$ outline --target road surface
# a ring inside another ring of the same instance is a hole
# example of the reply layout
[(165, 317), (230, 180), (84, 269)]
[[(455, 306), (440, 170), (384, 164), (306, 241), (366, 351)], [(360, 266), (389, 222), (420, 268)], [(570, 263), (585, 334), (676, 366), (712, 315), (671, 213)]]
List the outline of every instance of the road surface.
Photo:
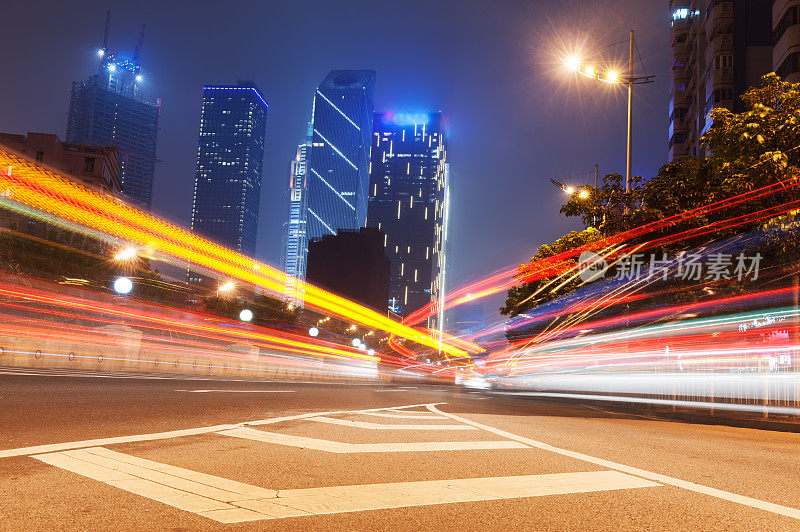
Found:
[(800, 490), (796, 489), (800, 460), (800, 434), (692, 424), (603, 410), (587, 405), (493, 396), (435, 387), (262, 382), (130, 377), (0, 368), (0, 530), (160, 529), (179, 530), (255, 529), (262, 530), (686, 530), (800, 530)]

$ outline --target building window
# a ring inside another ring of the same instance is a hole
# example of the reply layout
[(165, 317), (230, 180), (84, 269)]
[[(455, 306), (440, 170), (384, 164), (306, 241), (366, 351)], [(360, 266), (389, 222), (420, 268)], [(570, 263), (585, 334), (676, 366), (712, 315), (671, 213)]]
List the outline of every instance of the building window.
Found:
[(773, 45), (777, 43), (786, 31), (791, 27), (800, 24), (800, 5), (795, 5), (788, 8), (786, 12), (777, 25), (773, 33)]
[(776, 71), (779, 76), (783, 79), (794, 73), (800, 72), (800, 52), (794, 52), (788, 56), (781, 65)]
[(93, 157), (85, 157), (84, 164), (84, 172), (87, 173), (93, 173), (95, 169), (95, 158)]

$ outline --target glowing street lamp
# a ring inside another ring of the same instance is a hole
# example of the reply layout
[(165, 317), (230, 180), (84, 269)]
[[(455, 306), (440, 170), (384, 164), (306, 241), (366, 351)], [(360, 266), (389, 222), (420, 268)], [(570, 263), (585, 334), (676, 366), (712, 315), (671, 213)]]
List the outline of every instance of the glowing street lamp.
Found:
[(131, 260), (137, 256), (138, 249), (131, 247), (120, 250), (114, 256), (115, 261), (127, 261)]
[(320, 331), (319, 330), (317, 327), (310, 327), (308, 331), (309, 336), (313, 337), (317, 337), (318, 336)]
[(239, 316), (240, 320), (245, 322), (249, 322), (253, 320), (254, 315), (252, 311), (248, 309), (244, 309), (240, 312)]
[(588, 198), (589, 194), (588, 190), (583, 189), (583, 190), (580, 191), (578, 195), (579, 198), (584, 199)]
[(126, 277), (119, 277), (114, 281), (113, 286), (114, 291), (121, 295), (126, 295), (131, 292), (133, 287), (133, 283), (130, 278)]
[(230, 292), (235, 288), (235, 284), (231, 281), (227, 281), (222, 284), (218, 287), (218, 292), (221, 293), (225, 293)]
[(632, 109), (633, 85), (637, 84), (652, 83), (654, 75), (634, 76), (633, 63), (634, 31), (630, 29), (629, 42), (629, 68), (627, 77), (621, 77), (617, 70), (609, 70), (602, 74), (592, 66), (582, 66), (578, 57), (573, 55), (566, 57), (564, 63), (567, 69), (602, 82), (613, 84), (619, 84), (627, 86), (628, 91), (627, 114), (627, 142), (625, 188), (626, 192), (630, 191), (632, 155)]
[(576, 72), (579, 70), (581, 63), (580, 57), (576, 56), (577, 55), (573, 55), (566, 58), (565, 61), (566, 66), (571, 70)]

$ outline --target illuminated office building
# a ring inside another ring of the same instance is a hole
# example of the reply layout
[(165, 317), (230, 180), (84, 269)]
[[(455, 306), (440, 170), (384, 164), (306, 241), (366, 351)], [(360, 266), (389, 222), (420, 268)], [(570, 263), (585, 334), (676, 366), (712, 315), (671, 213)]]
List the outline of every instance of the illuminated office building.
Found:
[(284, 299), (288, 302), (295, 305), (302, 305), (303, 301), (302, 285), (306, 272), (308, 246), (307, 229), (307, 161), (308, 153), (311, 143), (310, 133), (306, 141), (298, 146), (295, 157), (290, 163), (289, 174), (288, 203), (289, 207), (287, 219), (284, 224), (283, 257), (283, 270), (287, 275), (284, 287)]
[(142, 35), (132, 57), (126, 57), (108, 51), (106, 41), (97, 52), (100, 62), (98, 73), (86, 80), (73, 83), (69, 108), (66, 141), (72, 143), (106, 146), (114, 146), (118, 149), (121, 168), (119, 176), (124, 196), (138, 206), (147, 209), (151, 207), (153, 178), (156, 159), (156, 144), (160, 106), (160, 100), (147, 97), (143, 94), (142, 87), (145, 82), (139, 62)]
[(369, 197), (368, 226), (376, 227), (385, 233), (385, 246), (391, 262), (390, 291), (387, 306), (392, 312), (405, 316), (437, 299), (443, 294), (445, 283), (446, 245), (449, 174), (442, 117), (441, 112), (429, 113), (375, 114), (371, 158), (371, 173)]
[(192, 216), (192, 231), (230, 248), (251, 256), (255, 253), (268, 103), (253, 82), (240, 81), (237, 85), (204, 86)]
[(333, 70), (325, 78), (315, 92), (312, 111), (311, 142), (307, 167), (307, 235), (309, 239), (319, 238), (327, 234), (336, 234), (339, 229), (354, 230), (364, 227), (367, 215), (367, 201), (369, 182), (369, 155), (374, 105), (375, 72), (371, 70)]

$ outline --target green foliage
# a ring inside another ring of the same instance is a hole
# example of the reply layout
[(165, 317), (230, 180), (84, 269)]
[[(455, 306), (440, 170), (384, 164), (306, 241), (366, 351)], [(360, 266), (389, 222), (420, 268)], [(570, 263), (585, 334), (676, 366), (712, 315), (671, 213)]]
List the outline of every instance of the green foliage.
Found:
[[(530, 309), (543, 302), (554, 299), (577, 288), (581, 283), (579, 279), (574, 279), (562, 285), (564, 278), (552, 283), (552, 276), (544, 279), (521, 284), (509, 289), (505, 306), (500, 309), (501, 314), (513, 316)], [(602, 234), (596, 229), (590, 227), (586, 230), (570, 232), (549, 245), (545, 244), (539, 247), (535, 256), (531, 259), (531, 263), (559, 255), (594, 242), (602, 238)], [(576, 258), (569, 258), (557, 263), (561, 265), (574, 266), (578, 263)], [(520, 265), (520, 271), (526, 270), (528, 265)]]

